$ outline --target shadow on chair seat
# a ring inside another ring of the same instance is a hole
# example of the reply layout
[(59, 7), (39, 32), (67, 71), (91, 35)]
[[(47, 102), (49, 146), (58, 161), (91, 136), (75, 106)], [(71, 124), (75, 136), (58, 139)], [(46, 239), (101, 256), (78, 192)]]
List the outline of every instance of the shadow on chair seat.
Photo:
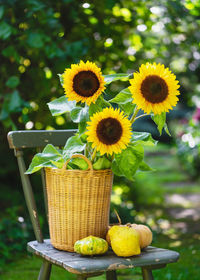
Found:
[(28, 251), (33, 253), (52, 263), (62, 267), (71, 272), (77, 274), (84, 274), (97, 273), (127, 268), (142, 267), (151, 267), (151, 269), (158, 268), (162, 267), (169, 263), (176, 262), (180, 256), (177, 252), (165, 249), (153, 247), (150, 246), (144, 250), (142, 252), (139, 256), (124, 258), (116, 256), (112, 251), (108, 251), (108, 253), (102, 256), (94, 256), (92, 257), (84, 256), (74, 253), (62, 251), (55, 249), (51, 244), (49, 239), (45, 239), (43, 243), (39, 243), (36, 241), (32, 241), (28, 243)]

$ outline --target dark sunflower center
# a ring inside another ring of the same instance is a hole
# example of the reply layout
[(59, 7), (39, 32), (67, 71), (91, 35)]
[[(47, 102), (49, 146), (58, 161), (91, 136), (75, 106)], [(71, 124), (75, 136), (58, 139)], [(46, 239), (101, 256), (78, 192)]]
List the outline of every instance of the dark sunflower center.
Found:
[(84, 97), (88, 97), (93, 96), (93, 95), (99, 88), (100, 84), (98, 79), (96, 75), (91, 71), (82, 71), (75, 75), (75, 76), (73, 80), (73, 88), (75, 92), (79, 95)]
[(165, 80), (158, 76), (154, 75), (148, 75), (144, 80), (141, 85), (141, 92), (145, 99), (150, 102), (153, 103), (159, 103), (165, 100), (168, 95), (168, 87), (165, 81)]
[(101, 120), (97, 126), (97, 136), (100, 142), (101, 142), (107, 145), (111, 145), (116, 143), (120, 140), (122, 133), (122, 127), (119, 121), (113, 118), (109, 118), (111, 117)]

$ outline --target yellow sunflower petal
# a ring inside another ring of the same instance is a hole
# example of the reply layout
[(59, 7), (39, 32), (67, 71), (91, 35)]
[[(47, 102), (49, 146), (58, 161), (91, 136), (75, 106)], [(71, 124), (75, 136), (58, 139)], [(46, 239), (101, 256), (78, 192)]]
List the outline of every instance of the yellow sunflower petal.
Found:
[(131, 135), (131, 123), (125, 115), (118, 109), (114, 109), (110, 107), (104, 109), (104, 110), (93, 115), (88, 123), (86, 135), (88, 136), (88, 141), (92, 143), (92, 148), (96, 147), (98, 152), (102, 155), (106, 153), (111, 155), (114, 153), (120, 153), (122, 149), (126, 148), (126, 147), (130, 141)]
[(180, 87), (177, 80), (175, 75), (168, 69), (170, 68), (165, 68), (164, 65), (153, 63), (147, 63), (141, 65), (138, 72), (134, 73), (133, 78), (134, 79), (130, 79), (130, 83), (129, 90), (131, 91), (133, 98), (133, 102), (141, 109), (148, 114), (152, 112), (155, 114), (160, 114), (163, 112), (168, 112), (172, 107), (176, 106), (178, 100), (178, 96), (180, 93), (178, 89)]
[(63, 78), (63, 87), (68, 100), (85, 103), (89, 106), (92, 102), (94, 103), (99, 96), (104, 90), (105, 88), (105, 83), (103, 75), (102, 77), (101, 69), (96, 66), (96, 64), (88, 61), (85, 63), (81, 60), (79, 64), (73, 64), (72, 63), (71, 68), (67, 68), (62, 76)]

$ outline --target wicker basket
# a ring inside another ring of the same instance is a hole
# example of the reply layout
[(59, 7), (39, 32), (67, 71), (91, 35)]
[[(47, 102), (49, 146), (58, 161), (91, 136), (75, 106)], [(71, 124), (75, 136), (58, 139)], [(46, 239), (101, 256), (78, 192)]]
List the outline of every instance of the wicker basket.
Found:
[(73, 252), (74, 250), (74, 243), (82, 238), (92, 235), (105, 238), (109, 222), (110, 200), (113, 179), (113, 175), (110, 169), (94, 171), (91, 163), (85, 156), (79, 154), (71, 156), (84, 158), (88, 165), (90, 170), (66, 170), (66, 166), (69, 161), (69, 159), (63, 169), (49, 168), (45, 168), (46, 178), (46, 182), (48, 202), (49, 225), (51, 242), (54, 247), (58, 249)]

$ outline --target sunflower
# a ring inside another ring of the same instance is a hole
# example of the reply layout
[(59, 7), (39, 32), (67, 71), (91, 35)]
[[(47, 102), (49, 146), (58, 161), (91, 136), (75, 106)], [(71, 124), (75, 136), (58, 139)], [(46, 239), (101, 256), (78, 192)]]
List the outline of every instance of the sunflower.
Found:
[(104, 91), (105, 87), (104, 86), (105, 84), (104, 79), (101, 72), (101, 69), (96, 66), (96, 64), (88, 61), (85, 63), (81, 60), (79, 64), (73, 64), (72, 63), (71, 68), (65, 70), (64, 74), (62, 75), (63, 79), (63, 86), (68, 100), (79, 102), (81, 101), (82, 103), (86, 102), (89, 106), (90, 105), (92, 101), (94, 103), (100, 94)]
[(130, 81), (131, 86), (129, 88), (131, 92), (133, 97), (133, 101), (138, 107), (140, 109), (149, 114), (151, 111), (155, 114), (160, 114), (163, 112), (167, 112), (173, 107), (171, 106), (176, 106), (178, 100), (177, 95), (180, 94), (178, 90), (179, 86), (175, 76), (169, 69), (164, 67), (164, 65), (153, 63), (147, 63), (141, 65), (138, 73), (134, 73), (134, 77)]
[(114, 109), (109, 107), (104, 109), (104, 110), (93, 115), (90, 122), (88, 122), (87, 130), (86, 134), (88, 135), (88, 141), (92, 143), (92, 148), (97, 148), (97, 151), (100, 151), (101, 156), (106, 153), (112, 155), (114, 151), (114, 153), (120, 153), (122, 149), (125, 149), (127, 145), (130, 141), (131, 135), (131, 123), (128, 119), (119, 109)]

